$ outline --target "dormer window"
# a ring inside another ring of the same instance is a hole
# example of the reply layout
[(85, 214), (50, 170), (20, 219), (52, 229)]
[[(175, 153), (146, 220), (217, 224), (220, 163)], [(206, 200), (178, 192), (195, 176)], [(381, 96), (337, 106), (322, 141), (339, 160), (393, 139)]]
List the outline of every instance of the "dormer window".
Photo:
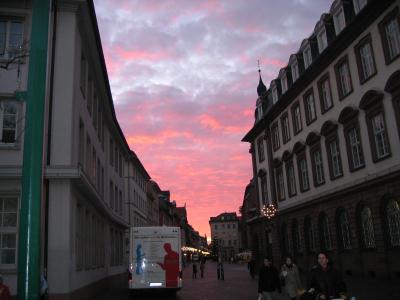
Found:
[(354, 10), (357, 15), (366, 5), (367, 3), (367, 0), (353, 0)]
[(277, 103), (278, 99), (278, 91), (276, 86), (275, 84), (272, 88), (272, 94), (273, 100), (273, 104)]
[(307, 69), (312, 63), (312, 57), (311, 48), (309, 44), (304, 50), (303, 52), (304, 64), (305, 69)]
[(344, 28), (346, 26), (345, 21), (344, 11), (342, 6), (340, 6), (334, 14), (334, 24), (336, 35), (338, 35)]
[(292, 79), (294, 83), (299, 77), (299, 68), (297, 60), (296, 60), (292, 63), (291, 67)]
[(327, 30), (323, 29), (318, 33), (317, 37), (319, 53), (323, 53), (321, 52), (328, 46), (327, 39), (326, 31)]
[(282, 94), (284, 94), (288, 89), (288, 85), (287, 76), (285, 72), (281, 79)]

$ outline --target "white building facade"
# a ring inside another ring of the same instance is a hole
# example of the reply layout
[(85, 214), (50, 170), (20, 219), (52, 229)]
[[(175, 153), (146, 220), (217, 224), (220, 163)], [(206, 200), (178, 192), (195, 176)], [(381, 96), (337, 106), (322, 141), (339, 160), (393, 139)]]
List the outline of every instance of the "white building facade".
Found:
[[(146, 223), (146, 197), (145, 186), (149, 176), (136, 162), (137, 157), (132, 154), (116, 118), (94, 8), (92, 1), (55, 1), (56, 6), (51, 15), (47, 69), (44, 162), (44, 176), (42, 196), (42, 271), (47, 277), (51, 299), (87, 299), (111, 285), (124, 285), (126, 278), (126, 233), (137, 212), (141, 212), (139, 224)], [(25, 107), (24, 99), (18, 99), (15, 92), (26, 91), (29, 61), (29, 56), (12, 61), (17, 45), (29, 47), (31, 20), (31, 1), (2, 1), (0, 5), (0, 32), (5, 38), (0, 41), (0, 64), (6, 68), (0, 69), (0, 199), (2, 222), (0, 226), (1, 244), (0, 273), (15, 296), (17, 281), (18, 223), (21, 192), (22, 157), (24, 144), (24, 129)], [(139, 203), (139, 198), (143, 203), (134, 209), (129, 203)]]

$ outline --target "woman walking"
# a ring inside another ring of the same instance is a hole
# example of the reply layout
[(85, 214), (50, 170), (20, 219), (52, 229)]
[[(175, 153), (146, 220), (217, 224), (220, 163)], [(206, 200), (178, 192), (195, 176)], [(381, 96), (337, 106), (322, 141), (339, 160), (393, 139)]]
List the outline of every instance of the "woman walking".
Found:
[(291, 258), (292, 257), (286, 257), (285, 263), (283, 265), (281, 269), (281, 274), (282, 283), (284, 283), (284, 289), (292, 300), (296, 300), (298, 292), (298, 290), (302, 289), (302, 285), (300, 279), (299, 272), (297, 267), (293, 262)]

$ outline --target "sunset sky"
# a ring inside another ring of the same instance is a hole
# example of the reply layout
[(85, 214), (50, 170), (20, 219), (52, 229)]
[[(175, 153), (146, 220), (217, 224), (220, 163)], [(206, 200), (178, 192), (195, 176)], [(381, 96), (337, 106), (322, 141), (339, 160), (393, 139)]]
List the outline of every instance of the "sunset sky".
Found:
[(257, 60), (260, 60), (263, 80), (268, 87), (271, 80), (277, 77), (280, 68), (287, 65), (290, 54), (298, 50), (303, 39), (309, 36), (322, 13), (329, 11), (332, 0), (170, 0), (94, 0), (117, 117), (132, 150), (136, 152), (149, 174), (159, 185), (162, 190), (171, 190), (171, 197), (180, 207), (186, 203), (189, 223), (203, 235), (210, 237), (209, 218), (224, 212), (237, 212), (242, 203), (244, 191), (252, 176), (251, 156), (248, 152), (249, 144), (240, 141), (254, 123), (254, 110), (257, 97), (258, 71)]

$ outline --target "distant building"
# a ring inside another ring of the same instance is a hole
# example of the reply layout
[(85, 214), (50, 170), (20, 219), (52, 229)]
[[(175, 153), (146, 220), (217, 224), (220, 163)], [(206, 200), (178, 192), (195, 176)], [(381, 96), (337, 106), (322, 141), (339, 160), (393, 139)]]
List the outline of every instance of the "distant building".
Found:
[(227, 260), (239, 253), (240, 243), (239, 224), (239, 220), (235, 212), (231, 213), (223, 213), (215, 217), (211, 217), (209, 221), (211, 232), (211, 237), (212, 241), (217, 242), (220, 254), (224, 260)]
[(254, 126), (242, 140), (251, 143), (253, 171), (259, 206), (272, 205), (279, 211), (269, 222), (261, 213), (257, 214), (264, 229), (262, 234), (251, 236), (250, 244), (261, 243), (261, 248), (266, 255), (272, 240), (272, 252), (275, 262), (279, 264), (285, 255), (291, 255), (300, 267), (307, 271), (315, 262), (315, 254), (321, 250), (325, 250), (345, 273), (351, 275), (396, 277), (400, 272), (399, 252), (400, 246), (400, 83), (400, 1), (345, 1), (335, 0), (331, 6), (329, 13), (323, 14), (309, 37), (303, 40), (298, 51), (290, 56), (288, 65), (282, 69), (267, 89), (260, 76)]

